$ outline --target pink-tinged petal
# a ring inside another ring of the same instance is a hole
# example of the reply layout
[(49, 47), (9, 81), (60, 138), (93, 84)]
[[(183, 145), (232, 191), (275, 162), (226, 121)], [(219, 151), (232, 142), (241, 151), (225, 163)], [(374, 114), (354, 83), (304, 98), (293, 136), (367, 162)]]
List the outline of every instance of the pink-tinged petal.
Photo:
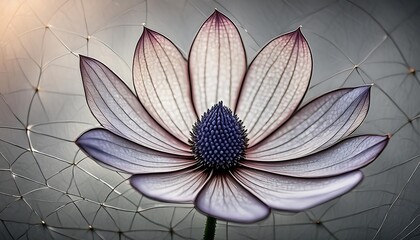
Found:
[(281, 36), (273, 40), (264, 47), (251, 64), (246, 76), (238, 102), (236, 112), (248, 130), (249, 146), (253, 146), (262, 140), (276, 129), (288, 119), (299, 105), (307, 89), (312, 71), (312, 59), (310, 49), (307, 43), (299, 28), (295, 31)]
[(138, 174), (162, 172), (171, 172), (193, 166), (195, 163), (194, 157), (188, 157), (169, 154), (160, 152), (144, 147), (119, 136), (105, 129), (96, 128), (88, 131), (83, 134), (76, 140), (76, 144), (89, 156), (98, 161), (114, 168), (133, 174)]
[(353, 137), (345, 140), (327, 149), (309, 156), (294, 160), (274, 162), (241, 161), (241, 164), (250, 168), (256, 169), (277, 174), (298, 177), (308, 178), (333, 176), (352, 171), (363, 167), (375, 160), (383, 150), (387, 144), (389, 139), (387, 136), (369, 135), (363, 136)]
[(236, 179), (249, 191), (270, 207), (278, 210), (293, 211), (302, 211), (310, 208), (335, 198), (346, 193), (356, 186), (363, 179), (363, 173), (356, 171), (333, 177), (308, 179), (283, 176), (245, 168), (238, 168), (233, 174)]
[(340, 89), (326, 94), (314, 100), (302, 108), (295, 114), (282, 126), (262, 142), (256, 146), (248, 150), (247, 155), (247, 159), (258, 161), (276, 161), (287, 160), (302, 157), (321, 150), (332, 145), (342, 138), (349, 135), (352, 132), (360, 125), (367, 114), (369, 106), (370, 86), (363, 86), (351, 89)]
[(203, 24), (192, 45), (189, 57), (189, 68), (192, 86), (193, 100), (198, 114), (201, 114), (221, 100), (228, 107), (232, 109), (234, 108), (246, 70), (246, 59), (243, 44), (239, 32), (231, 20), (216, 10)]
[(103, 127), (116, 134), (142, 145), (157, 150), (182, 155), (191, 155), (188, 145), (181, 142), (166, 131), (148, 114), (136, 97), (120, 78), (108, 68), (100, 62), (94, 59), (80, 55), (80, 66), (84, 88), (88, 105), (93, 114)]
[(188, 76), (187, 63), (183, 56), (172, 42), (161, 34), (146, 28), (145, 27), (142, 35), (137, 44), (134, 57), (133, 66), (133, 76), (135, 89), (142, 104), (158, 123), (183, 142), (188, 144), (189, 133), (193, 125), (197, 118), (192, 103), (190, 85)]
[(266, 218), (270, 211), (268, 207), (257, 198), (244, 188), (229, 174), (221, 174), (219, 175), (214, 175), (210, 181), (206, 185), (199, 194), (195, 200), (195, 204), (198, 209), (206, 214), (223, 220), (244, 223), (251, 223)]
[(211, 177), (211, 172), (198, 168), (194, 169), (187, 169), (170, 173), (135, 175), (131, 177), (130, 182), (133, 187), (146, 196), (152, 199), (165, 202), (186, 203), (192, 203), (202, 188)]

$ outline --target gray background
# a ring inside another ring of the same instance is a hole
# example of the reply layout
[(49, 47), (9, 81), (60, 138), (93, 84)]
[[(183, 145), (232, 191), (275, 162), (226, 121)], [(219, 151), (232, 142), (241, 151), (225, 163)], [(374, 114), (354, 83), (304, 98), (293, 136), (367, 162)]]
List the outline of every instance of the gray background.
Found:
[(392, 134), (389, 145), (376, 161), (364, 169), (365, 179), (359, 186), (346, 195), (304, 212), (293, 214), (274, 211), (266, 220), (248, 226), (218, 221), (216, 238), (246, 239), (420, 239), (420, 170), (420, 131), (419, 127), (420, 93), (419, 69), (420, 65), (420, 1), (334, 1), (330, 0), (314, 1), (259, 1), (243, 0), (197, 1), (193, 0), (105, 1), (66, 0), (12, 1), (2, 0), (0, 4), (0, 239), (178, 239), (201, 238), (205, 219), (189, 205), (164, 204), (145, 198), (130, 187), (127, 180), (129, 175), (105, 169), (84, 155), (72, 141), (84, 131), (98, 125), (89, 110), (85, 101), (78, 64), (78, 53), (91, 56), (103, 62), (131, 86), (131, 63), (135, 45), (142, 31), (142, 23), (167, 36), (187, 55), (194, 36), (202, 23), (216, 8), (228, 16), (238, 27), (245, 45), (249, 63), (264, 44), (274, 37), (303, 25), (302, 30), (313, 52), (314, 70), (306, 101), (325, 92), (341, 87), (374, 83), (368, 118), (355, 133)]

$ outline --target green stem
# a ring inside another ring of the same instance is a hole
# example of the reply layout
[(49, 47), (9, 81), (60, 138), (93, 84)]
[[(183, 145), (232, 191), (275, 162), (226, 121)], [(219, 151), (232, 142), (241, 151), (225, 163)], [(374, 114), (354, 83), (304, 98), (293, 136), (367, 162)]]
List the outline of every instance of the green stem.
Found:
[(204, 240), (213, 240), (215, 235), (216, 225), (216, 219), (208, 215), (204, 232)]

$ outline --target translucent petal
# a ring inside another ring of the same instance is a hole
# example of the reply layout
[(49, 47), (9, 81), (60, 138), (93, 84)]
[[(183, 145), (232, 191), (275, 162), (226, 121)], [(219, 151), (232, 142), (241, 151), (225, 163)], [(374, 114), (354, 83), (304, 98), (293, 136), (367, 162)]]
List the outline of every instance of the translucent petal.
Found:
[(269, 213), (269, 208), (253, 195), (242, 187), (239, 183), (228, 174), (221, 174), (219, 175), (214, 175), (212, 179), (206, 185), (197, 197), (195, 203), (196, 207), (201, 211), (208, 215), (228, 221), (232, 221), (242, 223), (249, 223), (258, 221), (266, 217)]
[(131, 185), (143, 194), (148, 197), (159, 201), (181, 203), (179, 202), (188, 203), (193, 202), (199, 192), (211, 176), (211, 172), (200, 169), (188, 169), (170, 173), (135, 175), (131, 177)]
[(132, 174), (137, 174), (161, 172), (168, 172), (180, 170), (195, 165), (195, 160), (191, 157), (180, 156), (159, 152), (142, 146), (114, 134), (107, 130), (98, 128), (87, 131), (77, 139), (76, 143), (87, 155), (105, 164)]
[(202, 26), (195, 39), (192, 46), (189, 57), (189, 67), (193, 92), (193, 100), (198, 114), (202, 114), (208, 109), (219, 101), (223, 101), (226, 106), (233, 109), (236, 103), (241, 85), (246, 69), (246, 60), (245, 53), (242, 41), (238, 31), (234, 24), (225, 16), (216, 10), (206, 21)]
[(158, 33), (144, 27), (143, 33), (137, 44), (133, 65), (133, 76), (135, 89), (142, 104), (158, 123), (183, 142), (188, 143), (189, 132), (197, 118), (192, 104), (190, 86), (188, 77), (187, 64), (183, 56), (170, 40)]
[(354, 187), (362, 180), (363, 176), (362, 172), (356, 171), (334, 177), (324, 178), (315, 178), (311, 179), (288, 177), (245, 168), (238, 168), (233, 174), (236, 179), (248, 190), (266, 204), (272, 208), (280, 210), (293, 211), (302, 211), (335, 198), (349, 191)]
[(299, 105), (308, 87), (312, 69), (312, 59), (309, 47), (299, 28), (296, 31), (286, 34), (274, 39), (264, 47), (251, 64), (244, 81), (244, 83), (237, 106), (236, 113), (243, 121), (245, 126), (248, 130), (249, 146), (253, 146), (262, 140), (287, 120)]
[(100, 62), (94, 59), (80, 55), (80, 66), (87, 102), (92, 113), (101, 124), (105, 128), (116, 134), (142, 145), (157, 150), (182, 155), (191, 155), (188, 145), (181, 142), (170, 134), (151, 118), (136, 97), (126, 85), (113, 72)]
[(377, 158), (387, 144), (389, 139), (388, 136), (368, 135), (349, 138), (323, 151), (299, 159), (286, 161), (272, 162), (242, 161), (241, 164), (248, 167), (265, 171), (278, 174), (297, 177), (323, 177), (337, 175), (355, 170), (365, 166)]
[(287, 160), (305, 156), (330, 146), (335, 143), (340, 139), (348, 135), (358, 127), (366, 116), (369, 106), (370, 86), (364, 86), (351, 89), (340, 89), (326, 94), (314, 100), (302, 108), (295, 114), (282, 126), (262, 142), (247, 152), (247, 159), (259, 161), (274, 161)]

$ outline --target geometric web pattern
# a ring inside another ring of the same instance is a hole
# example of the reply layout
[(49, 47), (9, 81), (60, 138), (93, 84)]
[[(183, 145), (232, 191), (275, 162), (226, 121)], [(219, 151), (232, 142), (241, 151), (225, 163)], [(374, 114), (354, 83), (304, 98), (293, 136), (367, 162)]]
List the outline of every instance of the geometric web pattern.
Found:
[(355, 189), (341, 197), (300, 213), (273, 212), (266, 220), (249, 225), (217, 221), (216, 239), (420, 239), (420, 233), (420, 27), (420, 1), (360, 0), (341, 1), (327, 0), (280, 1), (224, 0), (149, 0), (143, 1), (61, 0), (7, 1), (0, 1), (0, 239), (199, 239), (202, 235), (206, 218), (189, 204), (170, 204), (154, 201), (144, 197), (130, 186), (127, 174), (102, 167), (82, 153), (73, 141), (84, 131), (99, 125), (90, 112), (85, 99), (79, 67), (79, 53), (98, 59), (111, 69), (132, 88), (131, 67), (135, 45), (143, 30), (143, 24), (167, 36), (187, 55), (196, 32), (204, 21), (216, 8), (230, 18), (238, 27), (244, 43), (249, 63), (267, 41), (300, 26), (312, 50), (314, 68), (311, 84), (304, 102), (329, 91), (339, 88), (373, 84), (369, 114), (355, 134), (392, 134), (390, 142), (378, 159), (362, 170), (366, 178)]

